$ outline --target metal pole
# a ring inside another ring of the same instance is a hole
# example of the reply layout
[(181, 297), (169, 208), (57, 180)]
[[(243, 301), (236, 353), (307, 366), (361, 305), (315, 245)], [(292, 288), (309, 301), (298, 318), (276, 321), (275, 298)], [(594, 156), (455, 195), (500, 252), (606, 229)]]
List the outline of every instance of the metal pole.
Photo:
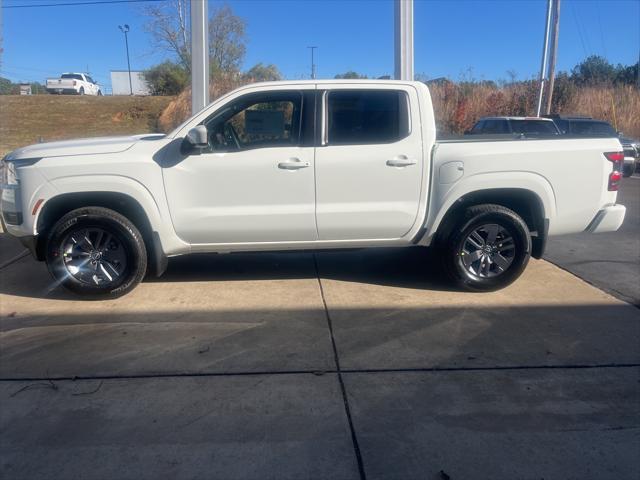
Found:
[(414, 76), (413, 27), (413, 0), (394, 0), (394, 57), (395, 61), (394, 75), (396, 79), (405, 80), (413, 80)]
[(311, 79), (316, 79), (316, 67), (314, 57), (314, 50), (318, 48), (317, 46), (310, 46), (306, 48), (309, 48), (311, 51)]
[(549, 70), (549, 86), (547, 94), (546, 114), (551, 114), (552, 100), (554, 91), (555, 73), (557, 51), (558, 47), (559, 29), (560, 7), (560, 0), (553, 0), (554, 4), (554, 11), (551, 40)]
[(549, 33), (550, 27), (552, 8), (552, 0), (548, 0), (547, 7), (547, 17), (545, 27), (545, 33), (543, 47), (543, 51), (541, 68), (540, 77), (540, 88), (536, 114), (539, 117), (541, 113), (543, 95), (544, 91), (544, 84), (546, 77), (547, 58), (548, 50)]
[(125, 36), (125, 40), (127, 55), (128, 73), (129, 77), (130, 91), (130, 95), (133, 95), (132, 85), (131, 72), (130, 61), (128, 43), (128, 36), (127, 34), (128, 30), (125, 30), (124, 34)]
[(207, 19), (208, 19), (208, 1), (204, 0), (191, 0), (190, 6), (191, 14), (191, 69), (192, 79), (191, 83), (192, 87), (192, 113), (195, 113), (203, 109), (209, 102), (209, 55), (208, 44), (209, 46)]

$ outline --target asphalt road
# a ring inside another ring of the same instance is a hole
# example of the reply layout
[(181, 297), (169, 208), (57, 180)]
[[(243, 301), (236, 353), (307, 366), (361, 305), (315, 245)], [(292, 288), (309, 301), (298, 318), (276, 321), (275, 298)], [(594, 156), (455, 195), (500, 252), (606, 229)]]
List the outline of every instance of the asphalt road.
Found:
[(623, 300), (640, 307), (640, 175), (623, 179), (617, 202), (627, 207), (626, 219), (619, 231), (599, 234), (580, 234), (550, 238), (545, 257), (545, 259), (574, 274), (597, 287)]

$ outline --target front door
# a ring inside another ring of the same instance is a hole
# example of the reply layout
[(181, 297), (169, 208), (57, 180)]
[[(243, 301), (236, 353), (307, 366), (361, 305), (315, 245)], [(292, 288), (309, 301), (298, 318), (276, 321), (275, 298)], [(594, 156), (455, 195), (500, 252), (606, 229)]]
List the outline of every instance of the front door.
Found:
[(322, 143), (316, 150), (317, 216), (318, 235), (321, 240), (364, 239), (397, 239), (407, 234), (416, 221), (419, 204), (423, 171), (423, 142), (416, 90), (409, 86), (332, 86), (330, 90), (323, 92), (323, 124)]
[(220, 107), (203, 122), (208, 131), (209, 146), (200, 153), (178, 158), (174, 165), (163, 169), (165, 186), (174, 227), (179, 237), (191, 244), (226, 244), (317, 240), (315, 213), (313, 125), (314, 91), (291, 91), (287, 90), (245, 94)]

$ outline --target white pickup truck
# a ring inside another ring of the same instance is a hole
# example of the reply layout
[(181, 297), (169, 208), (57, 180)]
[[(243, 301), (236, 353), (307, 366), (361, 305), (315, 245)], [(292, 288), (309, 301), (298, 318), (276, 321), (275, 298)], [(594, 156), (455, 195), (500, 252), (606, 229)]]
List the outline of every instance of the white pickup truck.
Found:
[(418, 81), (279, 81), (247, 86), (226, 94), (168, 134), (79, 140), (39, 144), (15, 150), (4, 158), (4, 185), (1, 208), (6, 231), (22, 240), (39, 260), (45, 260), (55, 280), (76, 293), (97, 297), (114, 297), (132, 290), (147, 273), (161, 275), (169, 257), (197, 252), (224, 253), (246, 251), (303, 250), (344, 248), (433, 246), (439, 250), (447, 274), (463, 288), (479, 291), (501, 288), (518, 278), (531, 256), (540, 258), (548, 236), (580, 232), (616, 231), (623, 222), (626, 207), (615, 204), (623, 157), (618, 139), (552, 139), (499, 136), (437, 141), (432, 103), (427, 87)]
[(89, 75), (82, 73), (64, 73), (58, 78), (48, 78), (46, 81), (46, 89), (49, 93), (56, 94), (66, 94), (89, 95), (101, 96), (102, 92), (97, 82), (92, 79)]

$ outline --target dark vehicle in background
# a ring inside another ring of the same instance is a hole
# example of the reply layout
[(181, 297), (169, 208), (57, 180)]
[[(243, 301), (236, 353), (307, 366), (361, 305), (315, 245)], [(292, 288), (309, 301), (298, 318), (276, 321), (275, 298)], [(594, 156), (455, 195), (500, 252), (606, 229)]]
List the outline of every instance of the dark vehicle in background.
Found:
[(474, 126), (469, 130), (465, 132), (466, 135), (511, 134), (526, 137), (540, 137), (561, 135), (562, 134), (552, 119), (536, 117), (506, 117), (485, 117), (478, 120)]
[(548, 115), (547, 118), (553, 120), (563, 135), (591, 137), (614, 137), (618, 138), (623, 147), (624, 157), (623, 175), (627, 177), (631, 175), (638, 169), (640, 162), (640, 141), (626, 137), (620, 132), (616, 131), (611, 124), (605, 121), (586, 116), (574, 116)]

